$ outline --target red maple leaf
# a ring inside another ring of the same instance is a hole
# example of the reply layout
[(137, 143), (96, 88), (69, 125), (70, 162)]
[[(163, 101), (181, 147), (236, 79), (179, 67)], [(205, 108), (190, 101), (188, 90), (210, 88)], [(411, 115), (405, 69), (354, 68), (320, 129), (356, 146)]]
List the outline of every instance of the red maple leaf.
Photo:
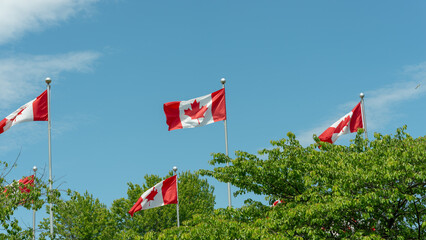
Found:
[[(146, 198), (148, 202), (151, 201), (153, 201), (158, 192), (158, 190), (153, 187), (153, 189), (148, 195)], [(150, 207), (150, 202), (149, 205)]]
[(189, 108), (184, 110), (185, 115), (189, 116), (192, 119), (196, 119), (198, 120), (198, 124), (200, 124), (199, 118), (204, 118), (204, 115), (208, 108), (206, 106), (202, 106), (202, 108), (199, 107), (200, 103), (196, 101), (195, 99), (193, 103), (191, 103), (192, 110)]
[(348, 116), (342, 120), (338, 125), (339, 126), (336, 126), (334, 133), (339, 133), (346, 127), (348, 123), (351, 119), (351, 118), (352, 117)]
[(15, 122), (17, 117), (22, 114), (22, 112), (28, 107), (26, 106), (21, 109), (20, 110), (12, 119), (9, 120)]

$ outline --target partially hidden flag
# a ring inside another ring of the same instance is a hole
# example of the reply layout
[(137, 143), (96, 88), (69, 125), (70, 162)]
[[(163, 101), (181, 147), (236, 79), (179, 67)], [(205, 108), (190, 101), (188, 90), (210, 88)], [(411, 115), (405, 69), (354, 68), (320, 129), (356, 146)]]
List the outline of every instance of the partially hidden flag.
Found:
[(133, 218), (134, 213), (138, 211), (163, 206), (169, 204), (177, 204), (178, 201), (177, 196), (177, 188), (176, 175), (173, 176), (162, 181), (142, 194), (141, 196), (134, 205), (128, 212)]
[(13, 126), (17, 124), (22, 122), (33, 121), (48, 121), (48, 108), (47, 89), (38, 97), (22, 106), (11, 114), (7, 116), (7, 117), (0, 121), (0, 134), (4, 132)]
[[(12, 184), (8, 185), (9, 187), (10, 186), (17, 183), (19, 184), (19, 189), (21, 193), (29, 193), (31, 190), (26, 186), (33, 186), (34, 184), (34, 175), (31, 175), (19, 180), (18, 182), (14, 181)], [(5, 194), (8, 190), (6, 186), (4, 192)]]
[(187, 128), (192, 128), (202, 126), (213, 123), (219, 121), (226, 120), (225, 89), (221, 89), (210, 94), (200, 97), (185, 101), (179, 101), (169, 102), (164, 104), (164, 110), (166, 117), (166, 121), (169, 127), (169, 131), (178, 129)]
[(271, 207), (274, 207), (278, 205), (279, 204), (284, 203), (284, 201), (282, 200), (278, 200), (274, 201), (274, 202)]
[(337, 121), (322, 133), (319, 137), (320, 140), (324, 142), (334, 143), (340, 136), (345, 134), (350, 133), (356, 132), (359, 128), (363, 128), (362, 114), (361, 107), (361, 101), (353, 108), (351, 112), (348, 113)]
[(20, 186), (19, 188), (22, 193), (24, 192), (29, 193), (30, 191), (31, 190), (26, 187), (29, 186), (33, 186), (34, 184), (34, 175), (30, 175), (32, 176), (29, 176), (19, 180), (18, 182), (24, 185), (22, 187)]

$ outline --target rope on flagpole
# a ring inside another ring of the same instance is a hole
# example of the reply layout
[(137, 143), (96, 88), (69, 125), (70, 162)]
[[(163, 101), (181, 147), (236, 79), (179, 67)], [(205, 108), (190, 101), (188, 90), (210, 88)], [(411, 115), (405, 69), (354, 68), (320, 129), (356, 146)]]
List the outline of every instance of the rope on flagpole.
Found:
[(361, 102), (361, 112), (363, 124), (365, 136), (365, 140), (366, 138), (368, 141), (367, 126), (365, 114), (364, 101), (364, 95), (365, 97), (364, 93), (361, 92), (360, 94)]
[(177, 218), (177, 226), (179, 229), (180, 225), (179, 212), (179, 205), (178, 190), (178, 180), (177, 171), (178, 169), (175, 165), (173, 168), (174, 173), (176, 176), (176, 186), (177, 202), (176, 206)]
[[(49, 162), (49, 195), (51, 198), (52, 190), (52, 163), (51, 144), (51, 115), (50, 111), (51, 107), (50, 102), (50, 91), (51, 85), (50, 87), (51, 80), (48, 76), (45, 80), (45, 81), (47, 85), (47, 89), (48, 107), (48, 142)], [(50, 213), (50, 230), (51, 238), (53, 238), (53, 210), (52, 212), (53, 206), (51, 200), (50, 201), (49, 207)]]
[[(227, 119), (224, 120), (225, 138), (226, 155), (227, 157), (229, 156), (228, 151), (228, 142), (227, 125)], [(227, 183), (228, 191), (228, 207), (231, 208), (232, 208), (231, 199), (231, 186), (229, 182)], [(222, 87), (224, 90), (225, 86), (226, 80), (225, 78), (221, 78)], [(229, 162), (227, 162), (227, 167), (229, 167)]]

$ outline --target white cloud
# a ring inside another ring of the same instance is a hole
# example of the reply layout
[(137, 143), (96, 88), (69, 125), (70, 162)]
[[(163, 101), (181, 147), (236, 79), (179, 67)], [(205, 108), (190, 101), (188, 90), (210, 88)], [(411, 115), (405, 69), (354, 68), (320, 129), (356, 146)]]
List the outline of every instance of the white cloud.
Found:
[(422, 62), (422, 63), (416, 65), (412, 65), (404, 67), (404, 73), (412, 76), (416, 81), (424, 83), (426, 79), (426, 62)]
[[(406, 82), (396, 83), (381, 89), (370, 91), (366, 93), (366, 96), (372, 96), (369, 98), (366, 97), (365, 109), (366, 107), (367, 127), (368, 129), (372, 129), (379, 130), (384, 128), (389, 121), (399, 114), (397, 110), (395, 110), (396, 105), (405, 101), (413, 99), (419, 97), (426, 92), (425, 86), (416, 89), (416, 86), (421, 83), (417, 81), (410, 81)], [(423, 81), (423, 86), (425, 82)]]
[(29, 101), (36, 96), (44, 85), (40, 84), (47, 77), (55, 77), (60, 73), (66, 71), (90, 71), (93, 63), (99, 56), (101, 54), (94, 52), (77, 52), (60, 55), (44, 56), (28, 56), (28, 55), (4, 59), (0, 59), (0, 87), (1, 91), (0, 98), (0, 110), (11, 107), (11, 103), (16, 106), (24, 104), (26, 99)]
[(49, 26), (55, 25), (59, 22), (62, 22), (74, 16), (78, 13), (83, 11), (87, 11), (94, 2), (98, 0), (16, 0), (2, 0), (0, 3), (0, 45), (19, 38), (27, 32), (39, 31)]
[[(396, 105), (408, 100), (416, 99), (423, 96), (426, 92), (426, 61), (417, 65), (405, 66), (403, 72), (408, 80), (387, 85), (382, 88), (365, 92), (365, 103), (367, 123), (367, 128), (369, 132), (380, 130), (385, 128), (390, 121), (400, 114), (396, 108)], [(319, 135), (341, 117), (348, 113), (358, 102), (352, 101), (341, 104), (337, 109), (342, 109), (343, 105), (346, 110), (340, 111), (327, 121), (319, 126), (309, 130), (300, 132), (296, 135), (301, 144), (305, 146), (313, 143), (312, 135), (315, 134)]]

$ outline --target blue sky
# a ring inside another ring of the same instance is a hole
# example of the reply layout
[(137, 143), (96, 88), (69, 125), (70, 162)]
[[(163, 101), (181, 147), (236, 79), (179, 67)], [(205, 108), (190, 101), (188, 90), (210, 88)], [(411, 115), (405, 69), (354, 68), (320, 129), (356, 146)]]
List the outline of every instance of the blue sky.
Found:
[[(113, 200), (126, 196), (127, 182), (142, 184), (144, 174), (165, 175), (175, 164), (181, 170), (212, 169), (208, 164), (211, 152), (225, 152), (223, 121), (199, 128), (168, 131), (162, 105), (168, 101), (186, 100), (208, 94), (221, 88), (220, 79), (226, 77), (229, 149), (232, 157), (235, 150), (254, 152), (270, 146), (269, 141), (282, 138), (291, 130), (305, 147), (313, 142), (312, 135), (319, 134), (353, 108), (359, 100), (359, 93), (364, 91), (368, 133), (393, 134), (397, 128), (407, 124), (409, 133), (415, 137), (426, 135), (426, 107), (426, 1), (215, 1), (39, 0), (27, 1), (7, 0), (0, 3), (0, 114), (3, 118), (44, 91), (46, 77), (52, 77), (52, 144), (54, 187), (82, 192), (88, 191), (110, 207)], [(7, 177), (8, 181), (30, 174), (34, 164), (48, 177), (47, 122), (33, 122), (16, 125), (0, 136), (0, 161), (12, 162), (22, 149), (17, 167)], [(226, 184), (208, 179), (215, 187), (216, 207), (227, 207)], [(336, 144), (348, 144), (354, 133), (340, 137)], [(245, 197), (233, 198), (233, 206), (241, 207)]]

